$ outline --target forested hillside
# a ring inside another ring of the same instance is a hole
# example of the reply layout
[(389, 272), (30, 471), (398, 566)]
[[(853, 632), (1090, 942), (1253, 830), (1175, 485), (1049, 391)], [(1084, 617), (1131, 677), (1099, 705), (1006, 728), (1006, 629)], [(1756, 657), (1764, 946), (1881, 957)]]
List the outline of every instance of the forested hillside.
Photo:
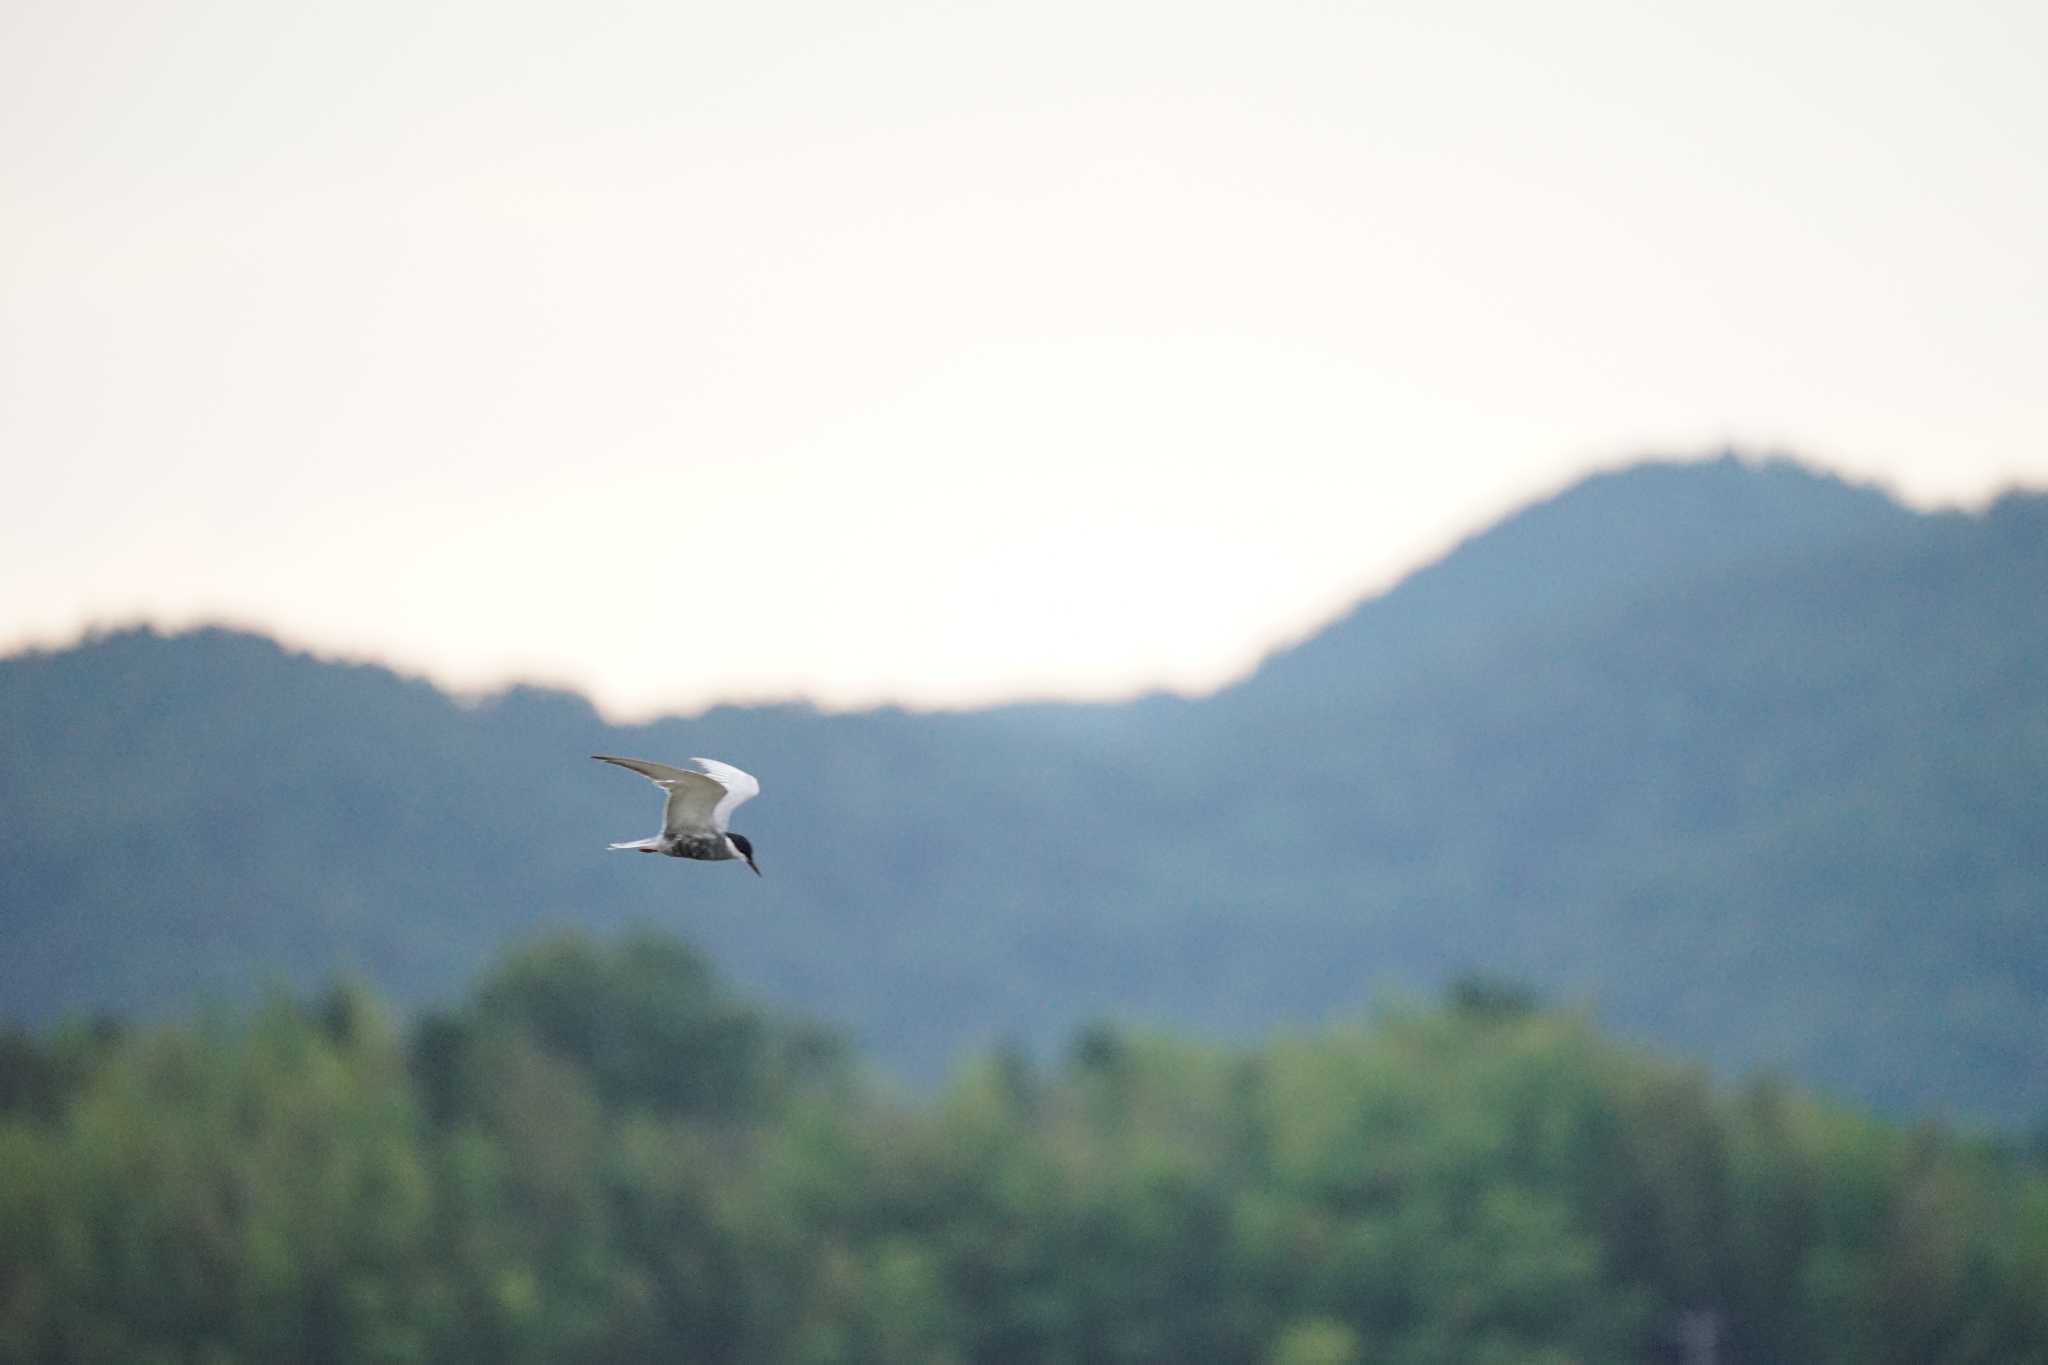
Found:
[[(510, 934), (564, 922), (604, 934), (638, 923), (685, 931), (748, 991), (847, 1028), (883, 1066), (928, 1081), (964, 1052), (1008, 1039), (1042, 1052), (1097, 1015), (1242, 1041), (1477, 969), (1586, 1006), (1612, 1027), (1740, 1073), (1761, 1067), (1891, 1111), (2030, 1125), (2048, 1113), (2048, 586), (2048, 499), (2013, 494), (1980, 516), (1928, 516), (1791, 465), (1719, 461), (1601, 475), (1506, 520), (1216, 697), (930, 715), (737, 706), (635, 728), (608, 726), (577, 696), (527, 688), (468, 705), (380, 668), (322, 663), (245, 633), (124, 631), (0, 661), (0, 898), (10, 951), (0, 957), (0, 1006), (36, 1025), (95, 1008), (142, 1014), (207, 993), (246, 1000), (272, 980), (307, 988), (343, 965), (405, 1008), (452, 998)], [(764, 794), (741, 813), (766, 873), (605, 854), (603, 844), (655, 828), (657, 793), (586, 755), (722, 756), (760, 775)]]
[(1468, 980), (1442, 1006), (1230, 1048), (1095, 1024), (1041, 1065), (1005, 1048), (965, 1063), (932, 1099), (907, 1103), (872, 1084), (828, 1034), (732, 998), (699, 956), (676, 940), (638, 935), (611, 949), (575, 937), (529, 944), (462, 1000), (401, 1026), (358, 986), (163, 1025), (0, 1035), (0, 1360), (32, 1365), (591, 1361), (1162, 1365), (1544, 1365), (1715, 1360), (1752, 1365), (2040, 1365), (2048, 1360), (2048, 1180), (2036, 1154), (1886, 1127), (1766, 1081), (1735, 1088), (1603, 1039), (1579, 1016), (1534, 1010), (1512, 990)]

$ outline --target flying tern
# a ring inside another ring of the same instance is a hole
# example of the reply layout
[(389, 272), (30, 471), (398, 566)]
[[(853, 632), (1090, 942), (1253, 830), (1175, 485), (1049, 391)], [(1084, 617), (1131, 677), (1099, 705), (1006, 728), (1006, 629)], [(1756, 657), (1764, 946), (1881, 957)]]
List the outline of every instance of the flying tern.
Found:
[(752, 775), (721, 761), (699, 757), (691, 759), (700, 772), (639, 759), (594, 754), (593, 758), (638, 772), (667, 792), (662, 832), (646, 839), (609, 844), (610, 849), (663, 854), (674, 857), (714, 861), (741, 859), (759, 876), (750, 841), (744, 835), (728, 832), (728, 822), (734, 809), (759, 793), (760, 785)]

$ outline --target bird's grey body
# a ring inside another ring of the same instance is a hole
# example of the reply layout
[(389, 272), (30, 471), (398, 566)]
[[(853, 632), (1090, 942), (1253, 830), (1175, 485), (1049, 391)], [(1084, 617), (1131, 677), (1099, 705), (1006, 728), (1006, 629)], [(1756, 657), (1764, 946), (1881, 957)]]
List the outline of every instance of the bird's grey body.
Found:
[(647, 841), (610, 845), (615, 849), (657, 853), (673, 857), (711, 861), (732, 860), (740, 856), (730, 845), (728, 836), (690, 835), (670, 835), (664, 834)]
[(612, 850), (645, 852), (706, 861), (744, 860), (757, 875), (761, 875), (746, 836), (728, 832), (727, 826), (732, 810), (759, 792), (759, 782), (748, 773), (717, 760), (694, 757), (698, 772), (645, 760), (596, 755), (595, 759), (637, 771), (667, 792), (662, 833), (645, 839), (609, 845)]

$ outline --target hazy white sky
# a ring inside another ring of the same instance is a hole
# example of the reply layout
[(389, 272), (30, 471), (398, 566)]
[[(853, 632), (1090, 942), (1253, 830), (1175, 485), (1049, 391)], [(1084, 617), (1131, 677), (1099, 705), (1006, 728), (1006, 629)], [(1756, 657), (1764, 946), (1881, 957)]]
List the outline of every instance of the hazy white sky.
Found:
[(766, 695), (934, 703), (1215, 685), (1492, 516), (1589, 468), (1644, 454), (1782, 448), (1929, 503), (2048, 478), (2048, 7), (2035, 3), (1153, 3), (1149, 0), (731, 4), (211, 0), (79, 0), (0, 6), (0, 646), (67, 640), (91, 622), (231, 620), (474, 687), (517, 674), (587, 688), (618, 716)]

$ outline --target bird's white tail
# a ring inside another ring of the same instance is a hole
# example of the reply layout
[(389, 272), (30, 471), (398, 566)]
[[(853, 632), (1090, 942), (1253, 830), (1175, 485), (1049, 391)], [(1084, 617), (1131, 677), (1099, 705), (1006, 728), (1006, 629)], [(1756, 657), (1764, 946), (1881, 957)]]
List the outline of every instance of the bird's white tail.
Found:
[(655, 836), (637, 841), (612, 843), (608, 845), (609, 850), (624, 851), (637, 851), (654, 852), (658, 851), (660, 836)]

